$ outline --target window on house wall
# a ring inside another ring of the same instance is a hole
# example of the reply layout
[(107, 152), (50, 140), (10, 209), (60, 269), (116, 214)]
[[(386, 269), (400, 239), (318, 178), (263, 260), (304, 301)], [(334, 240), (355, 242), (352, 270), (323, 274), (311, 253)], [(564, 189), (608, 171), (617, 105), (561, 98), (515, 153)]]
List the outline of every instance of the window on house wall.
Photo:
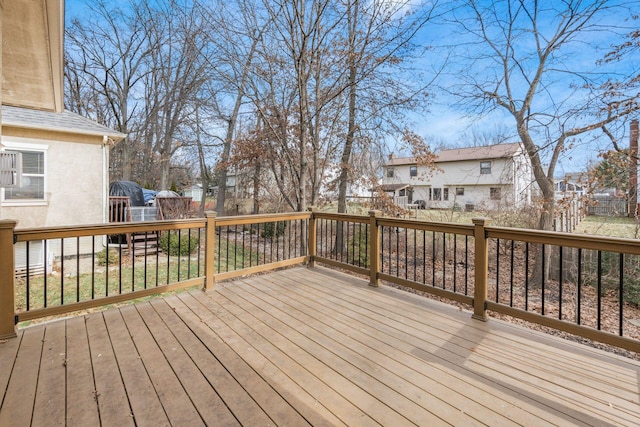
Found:
[(45, 200), (45, 151), (15, 149), (11, 148), (12, 151), (19, 151), (22, 155), (22, 187), (5, 188), (4, 193), (3, 200), (8, 201), (28, 201), (32, 200), (41, 201)]
[(481, 162), (480, 163), (480, 173), (483, 174), (491, 174), (491, 162), (489, 161), (483, 161)]
[(443, 199), (444, 201), (448, 201), (449, 199), (449, 190), (448, 188), (444, 188), (443, 191)]
[(417, 177), (417, 166), (410, 166), (410, 177)]
[(459, 187), (457, 188), (456, 189), (456, 196), (463, 196), (464, 194), (464, 188)]
[(490, 199), (493, 200), (500, 200), (501, 198), (501, 188), (496, 187), (492, 187), (491, 189), (490, 187)]
[(393, 178), (394, 176), (394, 169), (392, 168), (388, 168), (387, 171), (387, 177), (389, 178)]
[(440, 188), (433, 188), (432, 191), (432, 196), (431, 200), (436, 201), (440, 201), (442, 198), (442, 189)]

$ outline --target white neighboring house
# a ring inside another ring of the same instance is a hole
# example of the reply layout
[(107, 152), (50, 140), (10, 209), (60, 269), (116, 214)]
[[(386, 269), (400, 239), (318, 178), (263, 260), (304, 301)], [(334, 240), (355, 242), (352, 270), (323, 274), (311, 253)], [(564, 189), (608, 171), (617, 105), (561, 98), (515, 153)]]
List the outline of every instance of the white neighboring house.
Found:
[(384, 166), (384, 175), (381, 188), (395, 199), (397, 204), (419, 204), (431, 209), (449, 209), (456, 208), (469, 210), (476, 209), (496, 210), (502, 208), (516, 208), (529, 204), (531, 200), (533, 181), (530, 161), (520, 143), (511, 143), (488, 146), (442, 150), (437, 155), (434, 170), (418, 165), (415, 158), (391, 158)]

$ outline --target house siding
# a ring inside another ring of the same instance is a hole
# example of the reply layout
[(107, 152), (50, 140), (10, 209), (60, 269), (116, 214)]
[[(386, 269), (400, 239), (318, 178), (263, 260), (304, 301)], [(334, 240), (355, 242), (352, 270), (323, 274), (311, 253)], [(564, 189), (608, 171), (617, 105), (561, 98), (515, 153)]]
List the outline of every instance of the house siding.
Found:
[[(531, 171), (530, 164), (525, 154), (519, 150), (509, 157), (473, 159), (461, 159), (456, 161), (436, 162), (434, 170), (424, 166), (417, 166), (417, 176), (410, 176), (410, 169), (417, 164), (411, 162), (409, 158), (404, 164), (402, 159), (396, 159), (385, 166), (383, 184), (408, 184), (413, 187), (412, 200), (425, 200), (427, 208), (438, 209), (464, 208), (468, 205), (472, 205), (478, 209), (496, 210), (498, 209), (522, 206), (531, 202)], [(439, 189), (442, 197), (445, 193), (444, 189), (448, 189), (448, 200), (434, 200), (429, 196), (430, 190)], [(481, 173), (481, 162), (491, 162), (491, 173)], [(500, 192), (499, 200), (492, 199), (492, 188), (494, 193)], [(464, 195), (456, 195), (456, 188), (464, 188)], [(390, 168), (394, 170), (393, 177), (388, 177), (387, 172)]]
[(104, 222), (105, 215), (107, 187), (103, 162), (103, 145), (83, 144), (56, 140), (4, 137), (3, 140), (7, 149), (22, 144), (46, 147), (45, 182), (45, 201), (32, 203), (28, 201), (16, 205), (4, 200), (0, 202), (0, 218), (18, 220), (18, 228), (47, 227), (67, 225), (95, 224)]

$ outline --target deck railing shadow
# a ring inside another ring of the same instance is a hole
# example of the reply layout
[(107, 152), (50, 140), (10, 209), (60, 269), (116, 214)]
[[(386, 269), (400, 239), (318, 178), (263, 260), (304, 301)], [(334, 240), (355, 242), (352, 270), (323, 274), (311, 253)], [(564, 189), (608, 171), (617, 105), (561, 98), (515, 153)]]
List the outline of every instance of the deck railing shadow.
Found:
[[(486, 320), (491, 312), (507, 315), (640, 353), (640, 241), (490, 226), (484, 218), (473, 219), (473, 224), (440, 223), (382, 217), (378, 211), (371, 211), (368, 216), (310, 212), (215, 218), (215, 213), (206, 213), (205, 218), (34, 229), (16, 229), (16, 221), (0, 221), (0, 339), (14, 336), (17, 322), (102, 306), (193, 286), (213, 290), (217, 281), (304, 263), (311, 267), (319, 263), (367, 276), (372, 287), (383, 281), (417, 290), (469, 306), (475, 319)], [(30, 245), (44, 251), (44, 260), (53, 259), (52, 265), (30, 269)], [(142, 236), (137, 246), (123, 244), (109, 237), (125, 234)], [(18, 247), (27, 255), (26, 270), (17, 276), (15, 257)]]

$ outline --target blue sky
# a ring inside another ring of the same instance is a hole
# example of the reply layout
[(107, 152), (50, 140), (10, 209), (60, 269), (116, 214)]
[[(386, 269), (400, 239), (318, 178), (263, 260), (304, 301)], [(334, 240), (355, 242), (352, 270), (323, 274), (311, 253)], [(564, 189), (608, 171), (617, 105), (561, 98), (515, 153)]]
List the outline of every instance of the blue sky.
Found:
[[(514, 128), (512, 118), (500, 111), (481, 117), (456, 107), (452, 98), (443, 92), (434, 90), (430, 112), (424, 117), (414, 117), (415, 131), (433, 145), (458, 146), (469, 145), (463, 136), (469, 134), (472, 128), (479, 132), (491, 132), (499, 128)], [(596, 65), (596, 61), (601, 58), (613, 43), (618, 43), (620, 39), (615, 39), (604, 31), (585, 36), (581, 43), (576, 44), (574, 50), (563, 65), (568, 69), (589, 69), (594, 72), (600, 72)], [(598, 151), (608, 147), (609, 143), (605, 140), (591, 140), (591, 136), (585, 136), (575, 149), (568, 151), (559, 163), (556, 175), (584, 168), (591, 161), (597, 160)], [(441, 60), (449, 42), (460, 44), (460, 35), (451, 32), (446, 26), (436, 27), (428, 25), (421, 36), (424, 44), (436, 47), (431, 53), (424, 56), (421, 60), (423, 64), (417, 63), (417, 67), (436, 68)], [(67, 20), (90, 12), (85, 4), (85, 0), (66, 0)], [(631, 58), (631, 62), (609, 66), (611, 72), (628, 73), (628, 69), (640, 70), (640, 58)], [(619, 16), (611, 15), (603, 24), (610, 24), (612, 28), (619, 25), (631, 25)], [(628, 136), (620, 132), (621, 145), (628, 146)], [(443, 83), (448, 79), (453, 85), (457, 77), (453, 75), (444, 76)], [(554, 86), (568, 88), (569, 80)], [(127, 0), (109, 0), (111, 3), (121, 1), (125, 4)], [(623, 4), (639, 4), (635, 1)], [(612, 0), (612, 4), (621, 2)], [(394, 150), (392, 142), (390, 149)], [(638, 20), (634, 23), (637, 28)]]

